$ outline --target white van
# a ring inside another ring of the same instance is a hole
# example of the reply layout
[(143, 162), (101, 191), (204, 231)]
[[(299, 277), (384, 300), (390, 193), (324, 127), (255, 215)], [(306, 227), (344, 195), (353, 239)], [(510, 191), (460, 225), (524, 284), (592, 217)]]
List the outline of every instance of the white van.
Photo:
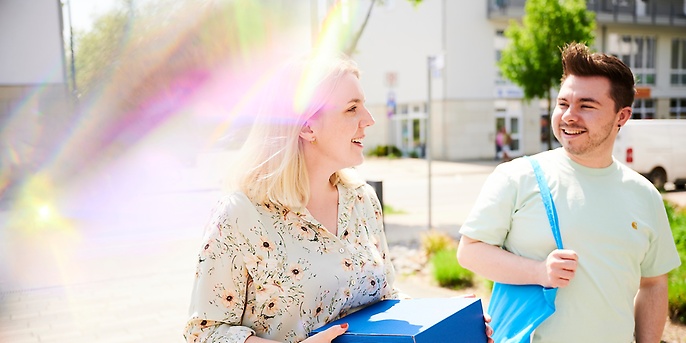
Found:
[(621, 129), (616, 139), (613, 152), (615, 158), (646, 177), (659, 189), (664, 189), (666, 182), (672, 182), (677, 189), (683, 189), (686, 184), (686, 120), (672, 119), (630, 119)]

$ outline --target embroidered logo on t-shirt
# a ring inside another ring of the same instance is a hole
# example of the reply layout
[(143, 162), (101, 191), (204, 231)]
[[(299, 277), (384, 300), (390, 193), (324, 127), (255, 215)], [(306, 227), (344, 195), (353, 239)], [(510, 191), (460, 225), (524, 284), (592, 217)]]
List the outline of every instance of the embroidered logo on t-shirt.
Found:
[(635, 230), (637, 230), (638, 226), (636, 222), (634, 220), (631, 224), (632, 228)]

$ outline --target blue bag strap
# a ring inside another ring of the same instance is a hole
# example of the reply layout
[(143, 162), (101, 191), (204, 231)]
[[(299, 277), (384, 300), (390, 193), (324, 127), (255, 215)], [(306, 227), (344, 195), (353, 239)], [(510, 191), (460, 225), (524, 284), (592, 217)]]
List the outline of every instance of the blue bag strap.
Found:
[(533, 168), (538, 184), (541, 196), (546, 207), (546, 211), (556, 244), (558, 249), (563, 249), (562, 239), (559, 230), (559, 225), (557, 213), (553, 199), (541, 168), (538, 162), (534, 159), (527, 156), (523, 156), (529, 161)]

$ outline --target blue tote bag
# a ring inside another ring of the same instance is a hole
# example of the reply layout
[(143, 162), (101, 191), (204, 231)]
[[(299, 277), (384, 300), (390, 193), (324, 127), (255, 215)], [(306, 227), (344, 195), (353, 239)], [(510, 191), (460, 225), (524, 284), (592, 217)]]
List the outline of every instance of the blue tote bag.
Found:
[[(494, 331), (492, 338), (498, 343), (530, 342), (532, 333), (542, 322), (555, 312), (555, 300), (557, 293), (557, 288), (548, 288), (538, 285), (520, 285), (504, 284), (495, 282), (493, 288), (491, 298), (489, 303), (488, 312), (492, 318), (491, 325)], [(556, 211), (553, 199), (538, 162), (532, 158), (525, 156), (532, 166), (534, 170), (540, 191), (558, 250), (563, 248)]]

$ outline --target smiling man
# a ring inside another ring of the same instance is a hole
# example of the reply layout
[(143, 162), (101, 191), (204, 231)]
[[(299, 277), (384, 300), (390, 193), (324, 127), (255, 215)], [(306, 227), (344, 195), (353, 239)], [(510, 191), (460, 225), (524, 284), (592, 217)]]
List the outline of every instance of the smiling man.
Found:
[(552, 131), (563, 147), (533, 156), (540, 164), (552, 194), (557, 211), (564, 250), (557, 249), (532, 167), (529, 162), (521, 158), (499, 165), (486, 182), (472, 211), (460, 231), (462, 235), (457, 257), (462, 266), (497, 282), (511, 284), (533, 284), (559, 288), (556, 303), (556, 312), (539, 326), (533, 334), (533, 342), (649, 342), (659, 342), (667, 315), (667, 273), (680, 264), (661, 196), (654, 186), (643, 177), (614, 159), (612, 153), (615, 136), (631, 116), (635, 82), (631, 70), (617, 57), (591, 52), (585, 45), (573, 43), (562, 50), (563, 73), (560, 90), (552, 117)]

